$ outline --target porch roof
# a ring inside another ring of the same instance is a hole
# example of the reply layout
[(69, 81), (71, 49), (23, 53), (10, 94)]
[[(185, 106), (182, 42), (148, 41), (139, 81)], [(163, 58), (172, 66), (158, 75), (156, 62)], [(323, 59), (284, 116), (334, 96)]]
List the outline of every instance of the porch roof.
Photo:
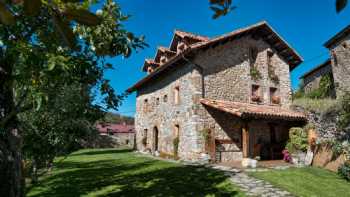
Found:
[(254, 118), (271, 119), (277, 120), (298, 121), (306, 121), (306, 115), (302, 113), (298, 112), (292, 110), (284, 109), (278, 106), (260, 105), (247, 103), (224, 101), (209, 99), (201, 99), (200, 101), (203, 105), (214, 108), (218, 110), (223, 111), (244, 119)]

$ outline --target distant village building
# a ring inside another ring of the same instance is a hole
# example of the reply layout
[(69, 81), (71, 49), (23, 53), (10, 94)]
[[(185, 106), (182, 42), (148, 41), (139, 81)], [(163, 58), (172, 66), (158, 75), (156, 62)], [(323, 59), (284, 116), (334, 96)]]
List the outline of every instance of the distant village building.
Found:
[(119, 146), (127, 146), (132, 147), (134, 146), (135, 136), (135, 130), (134, 125), (128, 125), (125, 123), (120, 124), (108, 123), (100, 123), (96, 125), (97, 130), (99, 131), (100, 135), (109, 136), (114, 139), (115, 144)]
[(319, 88), (320, 81), (322, 77), (328, 75), (331, 77), (331, 81), (333, 89), (330, 96), (333, 97), (338, 97), (342, 95), (346, 91), (350, 91), (350, 25), (349, 25), (330, 39), (323, 45), (329, 50), (330, 54), (330, 59), (303, 75), (301, 78), (303, 82), (303, 87), (305, 92), (309, 93)]
[(136, 149), (143, 151), (148, 151), (157, 155), (171, 155), (176, 154), (180, 159), (189, 160), (200, 160), (209, 156), (212, 162), (240, 161), (244, 158), (281, 159), (281, 153), (288, 139), (289, 127), (306, 124), (306, 115), (291, 110), (291, 87), (290, 72), (302, 62), (302, 58), (266, 22), (262, 22), (212, 39), (207, 37), (176, 30), (169, 48), (159, 46), (154, 59), (146, 59), (142, 70), (149, 74), (130, 88), (128, 92), (137, 91), (135, 124), (136, 134)]

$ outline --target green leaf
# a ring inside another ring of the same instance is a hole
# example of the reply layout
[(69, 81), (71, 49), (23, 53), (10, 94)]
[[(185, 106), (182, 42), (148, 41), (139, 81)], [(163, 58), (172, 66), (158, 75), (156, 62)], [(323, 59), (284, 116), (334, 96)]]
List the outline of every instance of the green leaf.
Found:
[(74, 20), (79, 23), (84, 25), (93, 26), (99, 25), (101, 21), (99, 17), (92, 13), (87, 10), (83, 9), (76, 9), (68, 8), (70, 9), (66, 9), (63, 14), (67, 17), (68, 20)]
[(0, 19), (1, 23), (5, 24), (6, 25), (10, 25), (15, 23), (15, 19), (11, 12), (7, 9), (6, 4), (5, 4), (2, 2), (0, 2)]
[(41, 0), (24, 0), (24, 10), (25, 14), (31, 16), (35, 16), (39, 14), (42, 3)]
[(336, 9), (337, 13), (341, 12), (347, 5), (347, 0), (336, 0)]

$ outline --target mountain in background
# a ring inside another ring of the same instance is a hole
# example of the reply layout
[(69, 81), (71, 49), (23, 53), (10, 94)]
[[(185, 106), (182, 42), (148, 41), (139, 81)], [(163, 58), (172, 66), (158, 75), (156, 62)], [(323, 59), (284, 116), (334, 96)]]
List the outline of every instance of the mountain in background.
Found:
[(104, 119), (103, 118), (103, 122), (109, 123), (120, 124), (126, 123), (128, 125), (134, 125), (134, 118), (132, 117), (124, 116), (122, 115), (109, 112), (107, 112)]

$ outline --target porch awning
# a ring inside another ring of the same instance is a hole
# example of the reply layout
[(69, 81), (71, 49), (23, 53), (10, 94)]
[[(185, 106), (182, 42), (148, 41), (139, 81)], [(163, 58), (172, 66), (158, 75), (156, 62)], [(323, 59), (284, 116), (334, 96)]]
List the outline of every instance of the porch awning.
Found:
[(209, 99), (201, 99), (200, 102), (204, 105), (218, 110), (223, 111), (244, 119), (254, 118), (257, 119), (272, 119), (276, 120), (299, 121), (307, 121), (306, 114), (287, 109), (282, 108), (278, 106), (261, 105), (246, 103), (226, 101), (215, 100)]

